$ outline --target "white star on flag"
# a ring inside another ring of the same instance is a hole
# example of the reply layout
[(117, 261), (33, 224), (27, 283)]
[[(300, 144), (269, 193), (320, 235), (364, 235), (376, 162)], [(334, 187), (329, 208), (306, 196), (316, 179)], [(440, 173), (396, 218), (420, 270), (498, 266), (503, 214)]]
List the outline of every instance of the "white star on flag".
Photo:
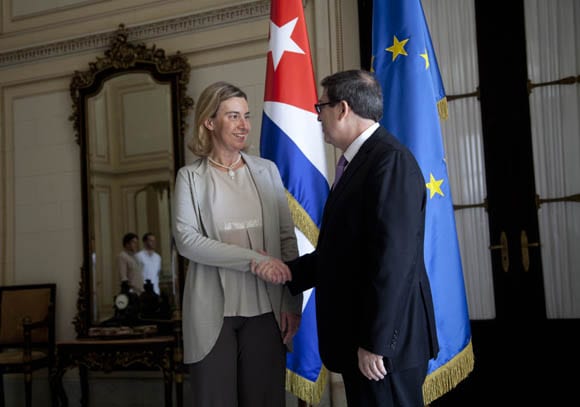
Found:
[(306, 54), (291, 38), (291, 37), (299, 17), (297, 17), (280, 27), (271, 21), (270, 22), (270, 35), (269, 48), (268, 52), (272, 52), (272, 56), (274, 65), (274, 70), (276, 70), (279, 63), (285, 51), (286, 52), (290, 52), (302, 54)]

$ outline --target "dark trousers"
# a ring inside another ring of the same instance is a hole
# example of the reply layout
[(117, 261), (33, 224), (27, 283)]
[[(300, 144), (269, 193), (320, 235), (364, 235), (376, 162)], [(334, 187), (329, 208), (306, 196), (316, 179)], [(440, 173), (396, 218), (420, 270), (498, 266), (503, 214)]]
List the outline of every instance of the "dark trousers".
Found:
[(282, 342), (280, 330), (272, 313), (251, 317), (225, 317), (223, 326), (214, 348), (202, 361), (189, 365), (192, 388), (193, 407), (285, 407), (285, 366), (286, 349)]
[(427, 364), (420, 366), (411, 368), (393, 373), (389, 372), (385, 378), (379, 381), (370, 380), (363, 376), (358, 367), (342, 374), (346, 392), (347, 404), (350, 407), (424, 407), (424, 402), (422, 388), (426, 376), (427, 368)]

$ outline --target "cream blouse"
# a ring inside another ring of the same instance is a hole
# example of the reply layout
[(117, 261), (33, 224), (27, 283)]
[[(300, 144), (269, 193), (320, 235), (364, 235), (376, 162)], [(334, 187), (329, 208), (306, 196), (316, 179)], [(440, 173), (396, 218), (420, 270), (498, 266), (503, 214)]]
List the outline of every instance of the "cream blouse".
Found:
[[(258, 194), (249, 170), (244, 166), (237, 169), (233, 178), (225, 172), (210, 166), (211, 181), (209, 189), (214, 219), (218, 229), (220, 241), (255, 250), (264, 250), (262, 214), (262, 209)], [(223, 273), (223, 284), (225, 301), (224, 308), (224, 316), (254, 316), (273, 311), (268, 296), (265, 282), (251, 273), (228, 269), (221, 269), (229, 272)]]

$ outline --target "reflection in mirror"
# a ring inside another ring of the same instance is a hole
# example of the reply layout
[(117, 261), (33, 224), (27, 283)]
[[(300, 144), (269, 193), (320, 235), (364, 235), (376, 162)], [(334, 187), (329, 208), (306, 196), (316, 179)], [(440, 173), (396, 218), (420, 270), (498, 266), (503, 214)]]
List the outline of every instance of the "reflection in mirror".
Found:
[(87, 99), (89, 176), (90, 206), (92, 210), (89, 219), (93, 228), (94, 258), (91, 280), (93, 295), (92, 323), (97, 324), (114, 317), (114, 296), (120, 292), (121, 286), (116, 257), (123, 248), (122, 237), (129, 232), (136, 233), (140, 237), (149, 232), (155, 235), (157, 242), (156, 252), (161, 256), (162, 262), (159, 278), (163, 288), (161, 292), (162, 298), (174, 299), (173, 278), (170, 262), (170, 197), (174, 171), (174, 157), (172, 140), (171, 91), (170, 84), (158, 84), (149, 73), (130, 73), (108, 79), (98, 93)]
[(170, 190), (173, 180), (172, 178), (169, 182), (165, 181), (154, 182), (147, 185), (142, 189), (136, 193), (136, 205), (135, 210), (138, 235), (143, 236), (147, 233), (153, 234), (156, 247), (156, 251), (161, 257), (161, 267), (155, 285), (155, 292), (158, 294), (174, 295), (177, 288), (174, 284), (174, 278), (171, 267), (171, 230), (167, 229), (166, 225), (171, 222), (171, 211)]
[(182, 141), (186, 125), (185, 119), (193, 104), (192, 99), (186, 96), (190, 68), (185, 58), (178, 54), (166, 56), (163, 50), (127, 41), (128, 32), (122, 25), (112, 38), (111, 48), (84, 72), (75, 72), (71, 84), (71, 94), (73, 101), (73, 119), (81, 150), (83, 209), (83, 233), (85, 253), (77, 304), (78, 312), (74, 322), (79, 337), (87, 336), (93, 327), (108, 325), (118, 317), (119, 307), (115, 305), (115, 298), (122, 289), (117, 257), (123, 250), (123, 236), (130, 232), (138, 235), (139, 249), (143, 249), (142, 235), (152, 233), (155, 237), (155, 251), (162, 257), (154, 285), (143, 287), (155, 290), (167, 313), (150, 313), (156, 317), (174, 319), (179, 313), (180, 290), (184, 267), (171, 241), (171, 200), (176, 170), (183, 165)]

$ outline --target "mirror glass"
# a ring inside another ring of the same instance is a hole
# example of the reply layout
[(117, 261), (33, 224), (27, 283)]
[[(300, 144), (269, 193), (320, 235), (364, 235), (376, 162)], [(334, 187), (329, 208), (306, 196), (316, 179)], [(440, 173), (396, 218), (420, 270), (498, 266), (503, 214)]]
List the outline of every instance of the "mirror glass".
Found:
[[(173, 272), (171, 266), (170, 200), (174, 169), (174, 158), (172, 138), (171, 85), (156, 82), (149, 73), (127, 73), (107, 80), (99, 92), (87, 99), (87, 123), (90, 208), (90, 226), (93, 232), (94, 255), (91, 266), (91, 286), (94, 300), (91, 315), (91, 323), (100, 323), (114, 317), (113, 299), (121, 289), (116, 257), (123, 248), (122, 237), (129, 232), (137, 234), (140, 238), (146, 233), (154, 233), (156, 240), (156, 251), (161, 257), (158, 294), (162, 294), (164, 300), (174, 302)], [(141, 240), (139, 248), (144, 249)]]
[[(149, 324), (161, 319), (174, 319), (179, 313), (179, 298), (184, 266), (172, 243), (171, 226), (171, 202), (176, 171), (183, 163), (182, 142), (186, 116), (194, 102), (185, 95), (190, 69), (188, 63), (180, 54), (165, 56), (164, 50), (127, 42), (127, 32), (122, 25), (112, 39), (111, 48), (84, 72), (75, 72), (71, 86), (73, 101), (73, 119), (81, 148), (83, 208), (83, 232), (85, 253), (75, 323), (78, 336), (86, 336), (96, 328), (106, 326)], [(155, 293), (155, 307), (148, 307), (148, 315), (143, 312), (143, 292), (137, 292), (139, 301), (138, 320), (120, 320), (119, 311), (115, 306), (115, 298), (122, 290), (117, 256), (123, 251), (123, 238), (128, 232), (138, 235), (138, 250), (145, 249), (142, 237), (147, 233), (153, 233), (155, 241), (155, 250), (161, 259), (151, 286), (143, 285), (147, 294)]]

